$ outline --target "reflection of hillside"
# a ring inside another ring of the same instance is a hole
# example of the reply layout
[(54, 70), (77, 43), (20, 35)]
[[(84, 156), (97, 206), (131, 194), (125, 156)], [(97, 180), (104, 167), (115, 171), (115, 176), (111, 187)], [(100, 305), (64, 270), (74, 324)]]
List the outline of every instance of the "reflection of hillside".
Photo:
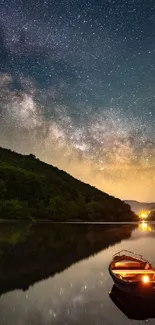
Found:
[(0, 231), (0, 294), (11, 290), (18, 289), (26, 290), (29, 286), (38, 281), (62, 271), (74, 263), (98, 252), (101, 250), (122, 240), (130, 237), (132, 230), (136, 227), (133, 225), (112, 226), (106, 225), (103, 226), (99, 225), (91, 226), (93, 225), (66, 225), (40, 224), (33, 226), (1, 224)]

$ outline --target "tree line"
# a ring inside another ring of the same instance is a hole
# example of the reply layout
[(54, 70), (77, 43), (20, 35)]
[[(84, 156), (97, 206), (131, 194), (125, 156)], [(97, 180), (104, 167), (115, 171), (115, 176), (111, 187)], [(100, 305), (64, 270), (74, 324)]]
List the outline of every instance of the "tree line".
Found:
[(47, 219), (55, 221), (83, 220), (90, 221), (110, 221), (135, 220), (136, 216), (131, 210), (129, 205), (120, 200), (74, 178), (65, 172), (60, 170), (57, 168), (42, 162), (32, 154), (28, 155), (22, 155), (0, 147), (0, 218), (9, 219), (28, 219), (32, 220)]

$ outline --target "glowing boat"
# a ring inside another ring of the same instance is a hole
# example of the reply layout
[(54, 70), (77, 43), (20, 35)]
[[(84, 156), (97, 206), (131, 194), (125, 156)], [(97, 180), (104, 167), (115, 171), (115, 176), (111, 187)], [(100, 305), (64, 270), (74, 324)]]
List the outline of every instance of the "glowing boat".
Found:
[(113, 256), (113, 258), (109, 266), (109, 272), (116, 286), (121, 290), (127, 292), (131, 292), (138, 295), (155, 294), (155, 269), (152, 268), (151, 264), (140, 255), (134, 253), (130, 251), (125, 250), (119, 252)]

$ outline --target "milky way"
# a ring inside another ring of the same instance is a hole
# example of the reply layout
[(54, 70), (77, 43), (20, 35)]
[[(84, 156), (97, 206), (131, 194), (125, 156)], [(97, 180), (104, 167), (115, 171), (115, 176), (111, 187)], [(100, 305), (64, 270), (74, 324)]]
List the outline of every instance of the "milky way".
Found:
[(81, 1), (24, 0), (4, 1), (0, 0), (0, 145), (26, 154), (32, 152), (39, 158), (68, 172), (74, 176), (103, 190), (124, 199), (134, 198), (140, 200), (155, 200), (154, 188), (155, 184), (155, 77), (155, 4), (153, 0)]

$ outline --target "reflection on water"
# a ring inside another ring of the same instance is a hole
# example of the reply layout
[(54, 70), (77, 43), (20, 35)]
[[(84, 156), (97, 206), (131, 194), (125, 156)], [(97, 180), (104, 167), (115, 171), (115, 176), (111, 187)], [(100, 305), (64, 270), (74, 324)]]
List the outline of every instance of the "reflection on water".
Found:
[(139, 229), (144, 232), (150, 232), (154, 230), (152, 225), (147, 223), (148, 222), (142, 221), (139, 225)]
[[(155, 245), (155, 229), (153, 225), (147, 225), (142, 223), (138, 225), (66, 225), (41, 224), (39, 225), (0, 224), (0, 295), (0, 317), (2, 325), (16, 325), (20, 324), (25, 325), (31, 324), (38, 325), (60, 324), (69, 325), (87, 324), (91, 325), (110, 324), (130, 324), (129, 320), (126, 314), (110, 299), (109, 294), (113, 286), (112, 280), (108, 272), (108, 266), (113, 255), (118, 251), (126, 249), (140, 253), (152, 263), (155, 262), (155, 257), (152, 249)], [(136, 320), (132, 322), (138, 324)], [(152, 319), (150, 323), (154, 324)]]
[(109, 294), (110, 297), (113, 302), (126, 317), (133, 320), (147, 320), (153, 318), (155, 318), (155, 310), (154, 306), (155, 302), (155, 297), (145, 298), (138, 298), (129, 293), (125, 293), (121, 291), (114, 285), (113, 285), (112, 289)]
[[(96, 253), (117, 242), (124, 238), (129, 238), (131, 234), (131, 229), (127, 226), (120, 226), (119, 229), (115, 225), (111, 226), (103, 225), (105, 226), (77, 225), (72, 225), (40, 224), (33, 226), (29, 224), (24, 225), (20, 224), (1, 224), (0, 231), (0, 294), (14, 289), (21, 289), (26, 290), (32, 284), (62, 271), (74, 263)], [(132, 229), (136, 228), (132, 225)]]

